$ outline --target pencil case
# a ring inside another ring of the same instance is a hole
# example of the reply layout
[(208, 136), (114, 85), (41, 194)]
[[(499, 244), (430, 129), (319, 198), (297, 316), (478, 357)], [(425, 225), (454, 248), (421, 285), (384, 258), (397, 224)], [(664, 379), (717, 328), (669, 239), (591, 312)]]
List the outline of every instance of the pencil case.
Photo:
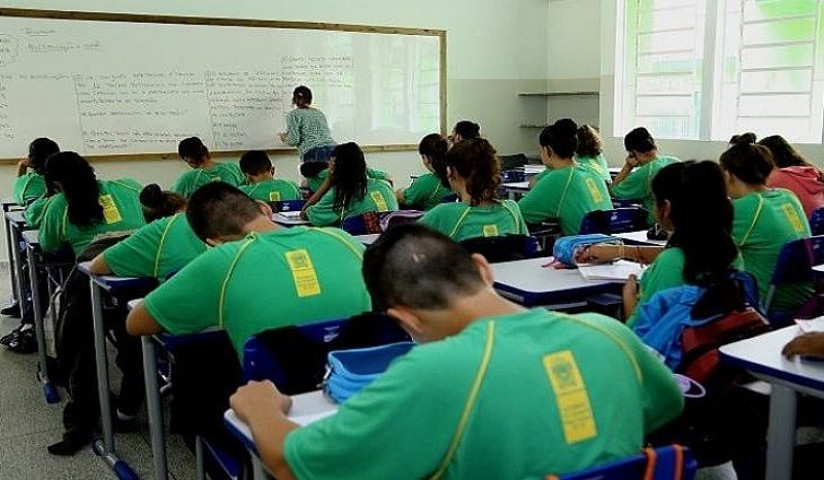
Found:
[(343, 403), (369, 385), (377, 378), (386, 371), (392, 361), (408, 353), (414, 345), (412, 342), (400, 342), (381, 346), (357, 349), (330, 351), (327, 357), (328, 364), (326, 377), (324, 383), (324, 391), (335, 403)]
[(620, 240), (610, 236), (601, 234), (590, 234), (588, 235), (576, 235), (559, 238), (555, 243), (553, 247), (553, 255), (557, 261), (569, 266), (576, 266), (575, 257), (577, 252), (581, 249), (592, 245), (601, 244), (621, 244)]

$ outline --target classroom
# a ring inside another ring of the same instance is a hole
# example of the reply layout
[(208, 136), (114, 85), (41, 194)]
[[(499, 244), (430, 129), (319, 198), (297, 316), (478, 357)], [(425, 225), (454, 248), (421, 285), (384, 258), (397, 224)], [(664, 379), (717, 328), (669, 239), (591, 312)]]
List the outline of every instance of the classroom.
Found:
[(215, 0), (4, 0), (0, 7), (0, 182), (4, 229), (0, 244), (0, 480), (47, 479), (195, 480), (288, 479), (806, 480), (824, 478), (824, 17), (824, 0), (421, 0), (416, 2)]

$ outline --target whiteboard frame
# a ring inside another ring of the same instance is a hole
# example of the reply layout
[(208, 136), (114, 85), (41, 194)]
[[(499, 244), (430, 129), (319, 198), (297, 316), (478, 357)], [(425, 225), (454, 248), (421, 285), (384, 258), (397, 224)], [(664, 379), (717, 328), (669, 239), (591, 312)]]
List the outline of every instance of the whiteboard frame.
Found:
[[(315, 30), (419, 36), (433, 36), (439, 38), (440, 96), (440, 130), (442, 135), (447, 135), (447, 66), (446, 62), (447, 42), (447, 30), (432, 29), (312, 22), (182, 16), (73, 11), (8, 8), (0, 8), (0, 17), (18, 17), (40, 19), (72, 20), (114, 23), (142, 23), (264, 28)], [(147, 161), (177, 159), (177, 152), (159, 152), (155, 153), (100, 155), (88, 155), (83, 157), (95, 162)], [(378, 145), (362, 145), (363, 152), (388, 152), (417, 150), (418, 144), (382, 144)], [(238, 151), (212, 151), (213, 157), (236, 157), (242, 155), (246, 150)], [(290, 154), (297, 151), (293, 148), (280, 148), (267, 151), (272, 154)], [(0, 158), (0, 165), (13, 165), (24, 158)]]

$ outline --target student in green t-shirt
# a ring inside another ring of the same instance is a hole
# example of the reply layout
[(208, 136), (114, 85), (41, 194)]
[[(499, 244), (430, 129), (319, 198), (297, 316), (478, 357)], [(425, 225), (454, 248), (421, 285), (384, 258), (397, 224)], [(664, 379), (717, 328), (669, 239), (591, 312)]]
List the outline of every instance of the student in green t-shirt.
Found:
[(447, 177), (452, 191), (459, 195), (460, 202), (440, 204), (426, 213), (419, 221), (448, 236), (458, 242), (481, 237), (495, 237), (510, 234), (528, 235), (527, 228), (517, 203), (511, 200), (496, 200), (496, 193), (501, 181), (500, 166), (495, 150), (489, 142), (482, 138), (460, 141), (450, 149), (445, 158)]
[[(774, 167), (770, 151), (765, 146), (750, 144), (733, 145), (720, 156), (720, 163), (728, 181), (729, 194), (732, 199), (735, 213), (733, 225), (733, 237), (741, 252), (745, 265), (745, 270), (756, 276), (762, 300), (767, 304), (767, 295), (781, 249), (789, 242), (811, 236), (810, 227), (803, 208), (795, 195), (787, 190), (767, 188), (766, 182)], [(784, 312), (795, 311), (813, 295), (813, 288), (809, 282), (779, 285), (769, 306), (770, 312), (779, 311)]]
[(579, 164), (573, 158), (578, 147), (577, 126), (571, 119), (562, 119), (544, 129), (540, 134), (541, 154), (542, 162), (550, 169), (539, 181), (518, 203), (524, 219), (529, 223), (536, 224), (549, 219), (557, 219), (564, 235), (578, 235), (582, 221), (587, 214), (596, 210), (611, 210), (613, 206), (606, 185), (600, 174), (590, 167)]
[(255, 150), (244, 153), (239, 162), (240, 168), (246, 177), (247, 185), (239, 188), (245, 193), (256, 200), (267, 202), (297, 200), (302, 198), (298, 185), (294, 182), (282, 179), (274, 179), (275, 168), (265, 151)]
[(283, 228), (271, 222), (271, 209), (265, 204), (256, 202), (236, 188), (220, 181), (202, 187), (190, 198), (187, 213), (188, 220), (198, 237), (214, 248), (200, 255), (152, 293), (128, 315), (127, 328), (132, 335), (145, 335), (165, 331), (175, 335), (188, 334), (219, 326), (226, 330), (240, 358), (243, 354), (244, 343), (252, 336), (264, 330), (348, 317), (371, 310), (371, 302), (360, 274), (363, 246), (346, 233), (336, 229), (321, 229), (301, 227)]
[(185, 214), (186, 199), (175, 193), (161, 190), (157, 184), (150, 184), (141, 191), (140, 199), (147, 224), (124, 240), (108, 248), (94, 258), (89, 269), (91, 273), (98, 275), (113, 274), (120, 277), (152, 277), (162, 282), (187, 264), (206, 250), (206, 245), (195, 234), (189, 224)]
[(430, 172), (416, 178), (408, 188), (396, 190), (396, 195), (399, 203), (409, 208), (425, 211), (435, 207), (442, 202), (442, 198), (453, 193), (445, 185), (446, 178), (445, 165), (445, 158), (449, 145), (446, 139), (439, 134), (434, 133), (424, 137), (419, 144), (418, 150), (424, 166)]
[(651, 226), (654, 222), (654, 201), (651, 190), (651, 183), (658, 171), (665, 166), (681, 160), (676, 158), (659, 155), (655, 140), (646, 128), (640, 127), (629, 132), (624, 139), (625, 148), (628, 154), (623, 167), (619, 174), (614, 178), (610, 189), (612, 196), (619, 199), (634, 200), (642, 200), (645, 208), (649, 211), (648, 221)]
[(578, 128), (577, 134), (578, 140), (578, 146), (576, 150), (576, 162), (591, 169), (603, 179), (608, 184), (612, 182), (607, 161), (603, 154), (603, 147), (601, 138), (597, 128), (591, 125), (583, 125)]
[(386, 181), (369, 178), (363, 152), (356, 143), (351, 142), (335, 146), (329, 165), (328, 177), (307, 202), (301, 216), (316, 226), (338, 225), (347, 218), (371, 212), (386, 212), (398, 210), (398, 204), (390, 185)]
[[(313, 195), (320, 190), (329, 177), (329, 162), (306, 162), (300, 165), (300, 173), (304, 178), (302, 186), (308, 189)], [(366, 170), (366, 176), (369, 178), (383, 181), (391, 186), (393, 181), (390, 175), (384, 171), (367, 165)]]
[[(527, 310), (496, 294), (491, 268), (481, 255), (472, 255), (446, 237), (419, 224), (407, 224), (388, 230), (364, 255), (364, 277), (375, 304), (386, 310), (421, 344), (394, 362), (380, 378), (343, 404), (334, 415), (302, 427), (287, 418), (292, 399), (281, 394), (271, 382), (249, 382), (229, 400), (236, 414), (248, 424), (262, 461), (277, 478), (351, 479), (487, 478), (504, 479), (542, 478), (565, 474), (635, 454), (645, 445), (645, 434), (662, 427), (680, 414), (685, 403), (670, 371), (623, 324), (597, 314), (570, 315), (539, 309)], [(427, 279), (412, 285), (409, 279)]]
[(19, 205), (27, 206), (45, 195), (47, 190), (45, 180), (43, 176), (47, 158), (60, 151), (59, 147), (56, 142), (48, 138), (38, 138), (30, 143), (28, 157), (17, 164), (17, 177), (13, 186), (13, 198)]
[(216, 181), (222, 181), (234, 186), (240, 186), (245, 184), (245, 178), (237, 164), (216, 162), (212, 159), (208, 149), (198, 137), (189, 137), (179, 142), (178, 151), (180, 157), (192, 170), (181, 175), (175, 183), (171, 190), (186, 198), (190, 197), (198, 188), (208, 183)]

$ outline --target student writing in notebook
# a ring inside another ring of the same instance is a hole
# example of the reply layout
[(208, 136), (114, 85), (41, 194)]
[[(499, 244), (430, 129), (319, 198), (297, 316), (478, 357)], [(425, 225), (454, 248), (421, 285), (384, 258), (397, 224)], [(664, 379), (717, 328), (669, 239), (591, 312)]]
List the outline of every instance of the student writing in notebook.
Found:
[(175, 183), (171, 190), (186, 198), (190, 197), (198, 188), (210, 182), (217, 181), (222, 181), (234, 186), (240, 186), (245, 184), (245, 178), (237, 164), (216, 162), (212, 159), (208, 149), (198, 137), (190, 137), (181, 141), (178, 146), (178, 152), (180, 157), (192, 170), (181, 175)]
[(407, 207), (424, 211), (429, 210), (441, 203), (444, 197), (453, 194), (447, 185), (445, 159), (449, 146), (448, 141), (439, 134), (434, 133), (424, 137), (419, 144), (418, 150), (424, 166), (429, 172), (417, 177), (408, 188), (396, 190), (396, 195), (399, 203)]
[(258, 201), (271, 202), (293, 200), (297, 200), (302, 197), (298, 185), (292, 181), (274, 178), (275, 174), (275, 169), (269, 157), (265, 151), (255, 150), (244, 153), (239, 162), (240, 168), (246, 177), (246, 186), (240, 187), (241, 191)]

